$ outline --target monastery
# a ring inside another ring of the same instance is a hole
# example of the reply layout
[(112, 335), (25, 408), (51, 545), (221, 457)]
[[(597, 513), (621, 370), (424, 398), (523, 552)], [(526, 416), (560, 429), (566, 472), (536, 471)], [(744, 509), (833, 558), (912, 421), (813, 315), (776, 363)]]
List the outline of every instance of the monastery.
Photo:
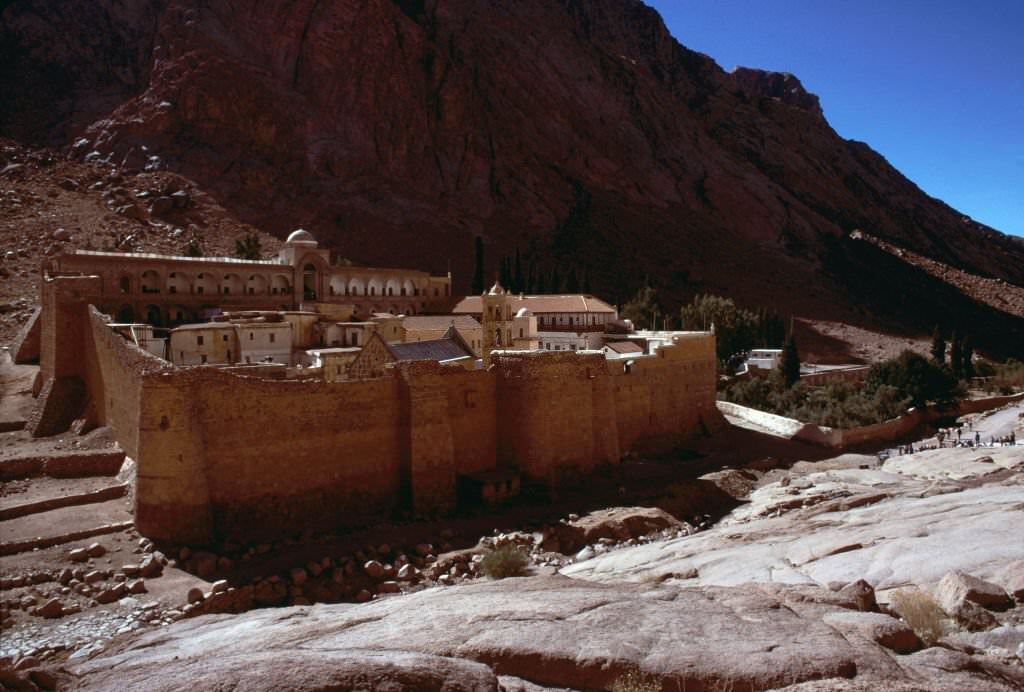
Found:
[(713, 332), (644, 333), (617, 319), (616, 309), (592, 296), (513, 296), (497, 284), (482, 295), (456, 300), (451, 294), (451, 279), (408, 270), (333, 266), (308, 231), (292, 232), (275, 262), (76, 251), (48, 260), (41, 273), (41, 313), (14, 349), (17, 361), (39, 360), (38, 404), (28, 424), (36, 436), (108, 426), (136, 466), (135, 515), (138, 531), (155, 540), (198, 545), (341, 528), (388, 516), (428, 516), (453, 510), (462, 503), (507, 496), (523, 482), (550, 489), (578, 481), (598, 465), (617, 463), (627, 453), (665, 452), (717, 427), (715, 345)]

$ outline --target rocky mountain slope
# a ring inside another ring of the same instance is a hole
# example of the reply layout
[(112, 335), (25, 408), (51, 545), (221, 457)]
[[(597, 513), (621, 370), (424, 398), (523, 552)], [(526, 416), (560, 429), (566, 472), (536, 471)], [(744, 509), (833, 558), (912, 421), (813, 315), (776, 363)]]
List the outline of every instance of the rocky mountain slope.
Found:
[(281, 236), (300, 224), (355, 261), (453, 269), (462, 289), (468, 289), (474, 234), (485, 236), (490, 262), (519, 248), (542, 266), (592, 270), (595, 290), (621, 302), (649, 275), (669, 307), (697, 292), (722, 292), (750, 305), (772, 304), (782, 312), (886, 328), (929, 330), (937, 316), (951, 327), (981, 329), (977, 342), (1002, 353), (1023, 333), (1019, 318), (967, 297), (955, 306), (921, 311), (944, 282), (903, 261), (885, 268), (893, 285), (878, 288), (879, 254), (848, 238), (854, 229), (976, 276), (1024, 285), (1024, 246), (926, 195), (865, 144), (842, 139), (831, 129), (819, 103), (794, 76), (743, 68), (727, 74), (710, 57), (688, 50), (670, 36), (657, 13), (636, 0), (525, 0), (512, 5), (472, 1), (372, 0), (363, 3), (299, 0), (283, 5), (245, 1), (142, 0), (127, 5), (106, 0), (71, 0), (58, 6), (38, 0), (16, 0), (4, 9), (0, 43), (0, 132), (22, 141), (66, 147), (76, 158), (107, 160), (130, 168), (171, 169), (193, 179), (239, 217)]

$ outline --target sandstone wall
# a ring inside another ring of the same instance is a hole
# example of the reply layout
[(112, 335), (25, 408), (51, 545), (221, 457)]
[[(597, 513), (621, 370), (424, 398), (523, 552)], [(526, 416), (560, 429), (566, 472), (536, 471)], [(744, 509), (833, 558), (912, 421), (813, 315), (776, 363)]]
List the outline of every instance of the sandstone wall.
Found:
[(137, 464), (136, 524), (144, 536), (187, 544), (248, 540), (355, 525), (402, 510), (426, 515), (454, 507), (458, 476), (499, 466), (514, 466), (527, 477), (554, 487), (573, 480), (600, 464), (617, 462), (626, 450), (647, 443), (662, 448), (678, 445), (714, 407), (713, 343), (666, 347), (659, 356), (638, 359), (629, 375), (619, 372), (598, 353), (505, 353), (485, 372), (425, 362), (388, 365), (382, 377), (345, 382), (274, 381), (208, 367), (175, 368), (119, 337), (91, 310), (83, 377), (94, 402), (96, 422), (109, 425)]

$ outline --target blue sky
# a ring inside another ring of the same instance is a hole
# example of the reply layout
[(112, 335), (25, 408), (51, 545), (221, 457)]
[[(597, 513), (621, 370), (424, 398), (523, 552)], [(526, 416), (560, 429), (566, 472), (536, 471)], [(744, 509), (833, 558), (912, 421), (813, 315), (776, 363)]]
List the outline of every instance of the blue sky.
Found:
[(794, 73), (819, 98), (828, 121), (841, 136), (867, 142), (924, 191), (972, 217), (1003, 232), (1024, 236), (1024, 0), (861, 0), (645, 0), (661, 13), (671, 33), (685, 46), (707, 54), (726, 70), (739, 65)]

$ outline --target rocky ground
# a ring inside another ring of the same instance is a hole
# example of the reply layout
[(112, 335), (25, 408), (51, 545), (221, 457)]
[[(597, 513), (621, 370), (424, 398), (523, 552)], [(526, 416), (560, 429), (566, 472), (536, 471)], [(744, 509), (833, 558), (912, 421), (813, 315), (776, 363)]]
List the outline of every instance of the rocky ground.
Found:
[[(202, 674), (218, 683), (255, 689), (385, 687), (400, 689), (597, 689), (634, 682), (637, 689), (873, 689), (1013, 689), (1022, 683), (1024, 545), (1017, 536), (1024, 505), (1024, 448), (939, 449), (888, 458), (851, 454), (829, 459), (827, 451), (732, 427), (705, 441), (691, 454), (663, 459), (632, 459), (578, 491), (554, 499), (526, 497), (504, 508), (471, 512), (434, 523), (395, 522), (337, 535), (307, 536), (264, 545), (156, 546), (136, 533), (130, 520), (131, 463), (119, 470), (119, 451), (104, 431), (34, 441), (18, 429), (0, 434), (0, 617), (3, 623), (0, 683), (24, 688), (137, 686), (175, 689)], [(976, 431), (1024, 434), (1016, 409), (964, 419)], [(929, 631), (897, 606), (901, 593), (924, 594), (942, 631)], [(34, 368), (11, 366), (0, 367), (7, 403), (16, 411)], [(486, 559), (507, 550), (522, 556), (523, 577), (495, 580)]]

